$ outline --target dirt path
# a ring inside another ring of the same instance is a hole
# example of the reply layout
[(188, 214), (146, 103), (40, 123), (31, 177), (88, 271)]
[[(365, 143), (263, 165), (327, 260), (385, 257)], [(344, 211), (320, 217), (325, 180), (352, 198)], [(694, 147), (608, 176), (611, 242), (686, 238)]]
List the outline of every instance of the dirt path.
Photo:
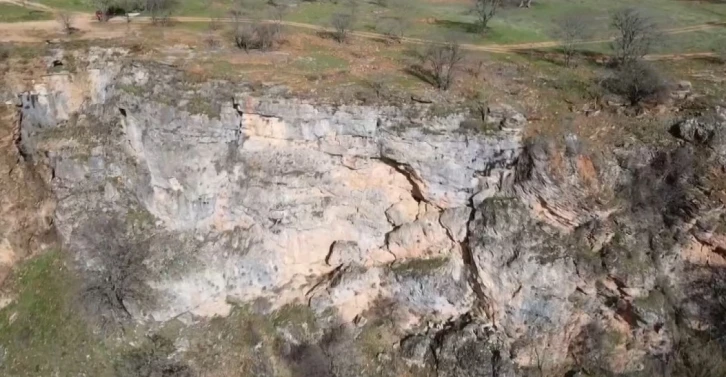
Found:
[[(45, 40), (48, 35), (40, 36), (44, 33), (59, 33), (59, 26), (55, 20), (11, 23), (0, 23), (0, 42), (35, 42)], [(122, 36), (124, 31), (103, 27), (103, 24), (97, 22), (94, 15), (89, 13), (74, 13), (74, 26), (82, 31), (81, 39), (108, 39)], [(462, 44), (461, 47), (466, 50), (496, 53), (511, 53), (526, 50), (551, 48), (560, 46), (563, 42), (555, 40), (539, 42), (512, 44), (490, 44), (486, 45), (470, 44)], [(659, 32), (669, 35), (694, 32), (726, 27), (726, 23), (718, 22), (664, 29)], [(332, 29), (317, 25), (311, 24), (287, 21), (282, 21), (282, 25), (324, 32), (330, 32)], [(174, 22), (188, 23), (195, 22), (202, 23), (212, 21), (210, 17), (191, 17), (183, 16), (174, 18)], [(387, 39), (385, 35), (377, 33), (357, 31), (350, 34), (354, 36), (369, 39)], [(25, 6), (35, 9), (54, 13), (56, 10), (43, 4), (26, 1)], [(437, 42), (423, 39), (404, 37), (401, 42), (412, 44), (428, 44)], [(596, 44), (612, 42), (614, 38), (583, 41), (578, 44)], [(150, 17), (137, 17), (132, 20), (132, 24), (151, 23)], [(126, 23), (126, 18), (115, 18), (110, 20), (110, 24)], [(22, 6), (23, 2), (19, 0), (0, 0), (2, 2)], [(652, 55), (661, 57), (674, 56), (684, 57), (695, 54), (676, 54), (672, 55)], [(215, 21), (225, 23), (234, 22), (228, 18), (215, 19)], [(699, 53), (698, 56), (704, 56), (712, 53)], [(243, 22), (254, 22), (251, 20), (243, 20)]]
[(1, 0), (0, 2), (7, 3), (15, 5), (22, 7), (34, 9), (42, 11), (51, 12), (56, 11), (52, 8), (42, 4), (28, 1), (24, 2), (20, 0)]

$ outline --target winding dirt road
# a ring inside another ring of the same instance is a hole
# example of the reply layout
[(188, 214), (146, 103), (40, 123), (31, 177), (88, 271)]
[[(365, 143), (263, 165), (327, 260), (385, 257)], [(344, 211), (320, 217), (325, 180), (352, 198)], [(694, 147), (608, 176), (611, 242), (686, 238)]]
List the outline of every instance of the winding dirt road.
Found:
[[(45, 40), (47, 36), (40, 35), (59, 31), (58, 21), (51, 20), (12, 23), (0, 23), (0, 42), (36, 42)], [(93, 14), (76, 12), (74, 16), (74, 26), (84, 32), (79, 38), (86, 39), (103, 39), (119, 37), (123, 36), (124, 31), (101, 27)], [(551, 41), (513, 44), (489, 44), (485, 45), (471, 44), (461, 44), (461, 48), (470, 51), (478, 51), (494, 53), (514, 53), (518, 51), (552, 48), (562, 45), (562, 41)], [(661, 33), (668, 35), (688, 33), (726, 27), (725, 21), (708, 23), (675, 28), (661, 29)], [(661, 60), (691, 57), (704, 57), (713, 56), (713, 53), (705, 52), (704, 53), (653, 55), (648, 56), (648, 60)], [(286, 26), (318, 31), (331, 31), (331, 29), (319, 25), (287, 21), (280, 22)], [(188, 23), (201, 23), (213, 21), (208, 17), (188, 17), (182, 16), (173, 18), (175, 22)], [(385, 35), (377, 33), (357, 31), (350, 34), (360, 38), (375, 39), (386, 39)], [(38, 10), (55, 13), (55, 9), (39, 3), (26, 1), (24, 6)], [(404, 37), (401, 42), (412, 44), (429, 44), (438, 42), (424, 39)], [(583, 41), (579, 44), (597, 44), (611, 42), (614, 38)], [(149, 17), (137, 17), (132, 19), (133, 24), (152, 22)], [(0, 0), (0, 3), (8, 3), (23, 6), (23, 2), (19, 0)], [(112, 24), (126, 23), (126, 18), (114, 18), (108, 22)], [(221, 18), (214, 21), (225, 23), (234, 22), (229, 18)], [(252, 20), (243, 20), (243, 22), (252, 22)]]

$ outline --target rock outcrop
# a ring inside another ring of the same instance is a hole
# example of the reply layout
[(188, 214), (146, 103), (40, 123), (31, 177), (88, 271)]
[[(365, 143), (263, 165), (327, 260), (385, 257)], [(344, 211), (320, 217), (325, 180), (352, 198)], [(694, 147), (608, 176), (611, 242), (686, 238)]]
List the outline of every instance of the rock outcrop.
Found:
[[(466, 240), (473, 196), (482, 199), (496, 194), (511, 171), (521, 148), (520, 132), (526, 121), (516, 111), (500, 112), (490, 122), (501, 131), (489, 135), (458, 128), (465, 115), (429, 116), (427, 106), (413, 105), (407, 108), (350, 106), (336, 106), (254, 95), (244, 87), (222, 82), (190, 84), (174, 69), (160, 65), (135, 63), (106, 65), (108, 51), (96, 51), (85, 73), (70, 80), (67, 75), (50, 76), (47, 84), (21, 96), (23, 115), (23, 147), (28, 155), (53, 167), (53, 191), (58, 201), (54, 222), (66, 244), (75, 251), (87, 269), (98, 268), (98, 249), (105, 241), (81, 230), (123, 225), (123, 237), (133, 244), (142, 239), (150, 250), (164, 250), (147, 257), (153, 271), (147, 282), (159, 296), (158, 304), (143, 310), (138, 302), (136, 315), (162, 321), (188, 313), (199, 315), (224, 314), (228, 309), (227, 301), (248, 302), (262, 297), (272, 299), (276, 306), (302, 299), (325, 303), (331, 307), (344, 307), (352, 294), (357, 304), (346, 308), (344, 319), (351, 320), (379, 297), (397, 298), (413, 311), (435, 313), (436, 320), (445, 320), (468, 312), (472, 301), (460, 244)], [(391, 276), (380, 268), (433, 259), (449, 261), (430, 285)], [(342, 283), (333, 288), (324, 285), (330, 274), (361, 274), (353, 287)], [(377, 288), (358, 286), (364, 281)], [(120, 219), (110, 225), (108, 218)]]
[[(509, 106), (491, 105), (481, 121), (487, 130), (469, 127), (468, 113), (433, 114), (429, 105), (417, 103), (399, 107), (335, 105), (269, 95), (249, 86), (221, 81), (194, 83), (171, 66), (108, 57), (123, 51), (92, 50), (85, 69), (72, 76), (60, 72), (21, 97), (20, 151), (30, 163), (48, 168), (55, 203), (52, 223), (81, 270), (91, 281), (113, 281), (124, 294), (115, 296), (113, 310), (138, 321), (188, 320), (229, 314), (232, 304), (253, 304), (268, 312), (293, 302), (303, 303), (320, 317), (358, 329), (384, 309), (400, 334), (399, 353), (405, 365), (445, 376), (516, 375), (574, 375), (583, 369), (635, 375), (658, 369), (659, 361), (680, 357), (673, 348), (676, 331), (719, 327), (715, 308), (686, 294), (691, 288), (709, 298), (715, 294), (703, 285), (711, 267), (724, 267), (723, 212), (712, 184), (720, 175), (707, 165), (721, 160), (720, 123), (702, 119), (683, 122), (672, 131), (685, 142), (666, 151), (635, 147), (596, 158), (587, 153), (574, 135), (567, 135), (563, 151), (547, 143), (521, 141), (526, 118)], [(300, 343), (300, 352), (323, 352)], [(378, 353), (381, 368), (391, 355)], [(708, 142), (711, 150), (692, 148)]]

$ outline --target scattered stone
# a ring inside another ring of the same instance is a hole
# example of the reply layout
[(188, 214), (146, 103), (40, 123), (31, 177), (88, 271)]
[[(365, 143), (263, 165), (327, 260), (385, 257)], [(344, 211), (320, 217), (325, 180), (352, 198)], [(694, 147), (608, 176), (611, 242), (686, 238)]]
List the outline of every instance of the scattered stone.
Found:
[(714, 135), (715, 126), (701, 121), (695, 118), (690, 118), (677, 123), (671, 128), (671, 132), (674, 136), (682, 139), (685, 141), (695, 143), (707, 143)]
[(362, 264), (364, 261), (364, 257), (356, 241), (336, 241), (331, 245), (331, 249), (330, 253), (326, 259), (326, 263), (331, 266), (354, 264)]
[(422, 367), (433, 362), (433, 356), (432, 348), (433, 342), (427, 335), (414, 335), (408, 337), (401, 341), (400, 348), (403, 359), (408, 363), (415, 366)]

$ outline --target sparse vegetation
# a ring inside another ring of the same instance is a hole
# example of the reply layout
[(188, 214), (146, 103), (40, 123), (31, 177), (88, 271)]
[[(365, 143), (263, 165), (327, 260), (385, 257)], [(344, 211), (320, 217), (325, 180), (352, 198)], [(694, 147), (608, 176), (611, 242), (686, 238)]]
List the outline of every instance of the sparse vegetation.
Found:
[(164, 26), (168, 25), (171, 16), (174, 11), (178, 8), (180, 4), (178, 0), (146, 0), (145, 10), (150, 14), (153, 24), (156, 25)]
[(645, 101), (660, 102), (665, 99), (668, 93), (668, 86), (665, 80), (655, 67), (650, 64), (643, 62), (635, 61), (622, 65), (616, 69), (611, 78), (604, 81), (606, 89), (627, 99), (632, 106), (639, 104)]
[(392, 17), (384, 17), (380, 18), (376, 24), (376, 31), (386, 36), (388, 41), (392, 42), (399, 43), (409, 25), (407, 21), (404, 17), (390, 16)]
[(625, 64), (632, 63), (640, 59), (650, 52), (654, 46), (659, 36), (657, 32), (657, 27), (653, 21), (639, 10), (632, 8), (624, 8), (614, 13), (611, 20), (611, 27), (616, 33), (615, 40), (612, 45), (615, 61), (620, 64)]
[(394, 264), (392, 267), (392, 271), (397, 274), (404, 275), (423, 275), (441, 268), (445, 266), (449, 261), (447, 256), (437, 256), (439, 257), (425, 258), (426, 259), (418, 258), (409, 260)]
[(502, 0), (474, 0), (474, 4), (473, 11), (477, 18), (477, 26), (479, 31), (483, 32), (486, 30), (491, 19), (494, 18), (502, 4)]
[(442, 45), (436, 44), (429, 45), (422, 53), (418, 53), (419, 64), (411, 68), (414, 72), (424, 79), (430, 82), (437, 88), (441, 90), (448, 90), (453, 83), (456, 74), (460, 67), (460, 65), (464, 58), (464, 53), (458, 43), (454, 42), (450, 42)]
[(345, 43), (348, 39), (348, 35), (353, 27), (354, 21), (354, 12), (335, 12), (331, 17), (330, 21), (331, 25), (334, 29), (333, 35), (334, 39), (340, 43)]
[(571, 67), (573, 58), (577, 52), (578, 44), (584, 40), (591, 38), (592, 34), (591, 24), (592, 22), (585, 14), (579, 13), (571, 13), (562, 17), (558, 22), (558, 30), (556, 35), (562, 42), (562, 50), (564, 57), (565, 66)]
[(62, 31), (67, 35), (72, 34), (75, 30), (73, 26), (73, 16), (71, 12), (65, 11), (61, 11), (57, 13), (56, 19), (60, 26)]
[(133, 349), (122, 356), (115, 364), (114, 368), (117, 377), (153, 377), (157, 376), (168, 377), (192, 377), (196, 375), (188, 365), (173, 360), (171, 356), (175, 349), (173, 343), (168, 339), (156, 334), (149, 336), (142, 346)]
[(26, 8), (10, 4), (0, 3), (0, 22), (19, 22), (54, 19), (51, 13)]
[(77, 280), (74, 273), (64, 264), (61, 253), (57, 251), (50, 251), (18, 266), (9, 282), (17, 296), (14, 302), (0, 311), (0, 344), (2, 348), (0, 368), (0, 376), (35, 377), (41, 375), (53, 375), (74, 376), (84, 374), (102, 377), (111, 377), (111, 359), (104, 343), (95, 336), (76, 313), (72, 297), (76, 289)]
[(106, 246), (104, 250), (98, 251), (94, 268), (90, 271), (80, 295), (80, 301), (89, 321), (96, 323), (103, 331), (110, 332), (117, 330), (131, 319), (134, 312), (142, 310), (153, 298), (149, 288), (146, 283), (148, 276), (148, 268), (144, 263), (147, 257), (146, 249), (141, 245), (133, 243), (124, 232), (125, 226), (118, 221), (106, 219), (85, 227), (83, 237), (89, 240), (102, 240)]
[(233, 33), (236, 46), (246, 52), (252, 49), (258, 49), (264, 51), (272, 49), (279, 38), (279, 33), (280, 29), (279, 25), (270, 23), (255, 23), (251, 24), (238, 21), (235, 23)]

